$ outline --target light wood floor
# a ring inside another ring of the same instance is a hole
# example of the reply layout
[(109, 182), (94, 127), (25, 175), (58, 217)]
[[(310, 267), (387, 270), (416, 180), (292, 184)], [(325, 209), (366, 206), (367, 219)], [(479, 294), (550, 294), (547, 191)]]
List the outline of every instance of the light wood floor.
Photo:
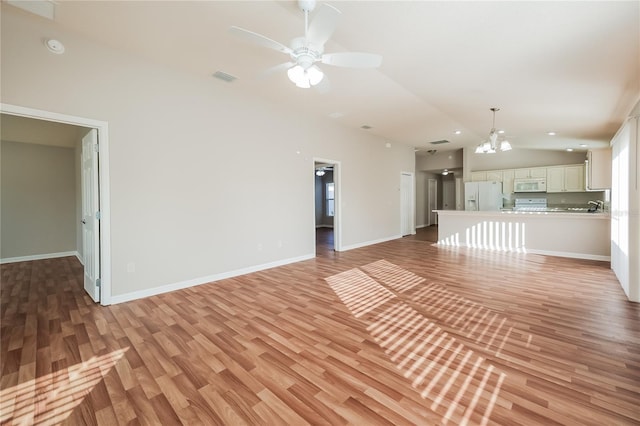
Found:
[(82, 269), (75, 257), (1, 265), (1, 424), (158, 424), (379, 425), (388, 424), (619, 425), (640, 423), (640, 306), (627, 301), (607, 263), (529, 255), (518, 255), (436, 247), (420, 238), (422, 234), (347, 252), (327, 253), (312, 260), (110, 307), (95, 306), (82, 289)]

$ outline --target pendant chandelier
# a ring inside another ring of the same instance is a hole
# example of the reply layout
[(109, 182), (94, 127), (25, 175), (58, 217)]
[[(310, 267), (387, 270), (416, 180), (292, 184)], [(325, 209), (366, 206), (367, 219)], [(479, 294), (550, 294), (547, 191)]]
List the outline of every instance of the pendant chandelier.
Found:
[(495, 113), (501, 109), (495, 107), (490, 109), (493, 113), (493, 124), (490, 132), (487, 139), (478, 145), (475, 151), (476, 154), (482, 154), (486, 153), (488, 154), (495, 153), (499, 150), (500, 151), (508, 151), (512, 149), (510, 143), (506, 140), (498, 141), (499, 136), (498, 132), (495, 127)]

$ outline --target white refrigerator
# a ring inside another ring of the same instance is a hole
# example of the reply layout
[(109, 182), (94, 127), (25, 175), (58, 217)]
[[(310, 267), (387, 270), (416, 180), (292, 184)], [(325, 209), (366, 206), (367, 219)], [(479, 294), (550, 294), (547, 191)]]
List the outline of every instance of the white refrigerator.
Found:
[(501, 210), (503, 206), (502, 183), (493, 181), (488, 181), (484, 182), (469, 182), (465, 183), (465, 210), (472, 211), (497, 211)]

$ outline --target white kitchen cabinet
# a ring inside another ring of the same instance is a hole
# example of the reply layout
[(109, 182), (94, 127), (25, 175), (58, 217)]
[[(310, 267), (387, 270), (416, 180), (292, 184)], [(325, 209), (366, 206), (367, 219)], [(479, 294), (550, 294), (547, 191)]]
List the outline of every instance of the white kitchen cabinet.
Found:
[(536, 167), (534, 168), (527, 168), (515, 169), (514, 173), (516, 178), (547, 178), (547, 167)]
[(585, 169), (586, 178), (586, 190), (603, 190), (611, 188), (612, 176), (612, 171), (611, 166), (612, 160), (610, 147), (605, 149), (591, 150), (587, 152), (586, 171)]
[(585, 191), (585, 169), (584, 165), (576, 165), (574, 166), (569, 166), (565, 167), (565, 188), (567, 192), (581, 192)]
[(585, 190), (584, 181), (584, 165), (572, 165), (568, 166), (556, 166), (547, 168), (547, 193), (568, 192), (582, 192)]
[(495, 181), (502, 182), (503, 176), (503, 171), (501, 170), (495, 170), (491, 171), (487, 171), (486, 174), (486, 180), (489, 181)]
[(474, 182), (483, 181), (487, 181), (487, 172), (485, 171), (473, 171), (475, 172), (471, 172), (471, 181)]
[(502, 172), (503, 194), (507, 195), (513, 193), (514, 189), (514, 184), (515, 170), (512, 169), (502, 170)]

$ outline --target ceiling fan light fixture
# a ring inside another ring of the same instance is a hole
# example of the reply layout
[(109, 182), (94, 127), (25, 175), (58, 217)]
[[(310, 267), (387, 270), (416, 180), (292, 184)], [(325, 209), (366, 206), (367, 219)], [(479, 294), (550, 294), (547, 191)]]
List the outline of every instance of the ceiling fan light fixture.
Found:
[(316, 85), (320, 83), (324, 77), (323, 72), (318, 68), (314, 66), (306, 69), (299, 65), (295, 65), (287, 71), (288, 76), (290, 80), (298, 87), (303, 88), (309, 88)]

